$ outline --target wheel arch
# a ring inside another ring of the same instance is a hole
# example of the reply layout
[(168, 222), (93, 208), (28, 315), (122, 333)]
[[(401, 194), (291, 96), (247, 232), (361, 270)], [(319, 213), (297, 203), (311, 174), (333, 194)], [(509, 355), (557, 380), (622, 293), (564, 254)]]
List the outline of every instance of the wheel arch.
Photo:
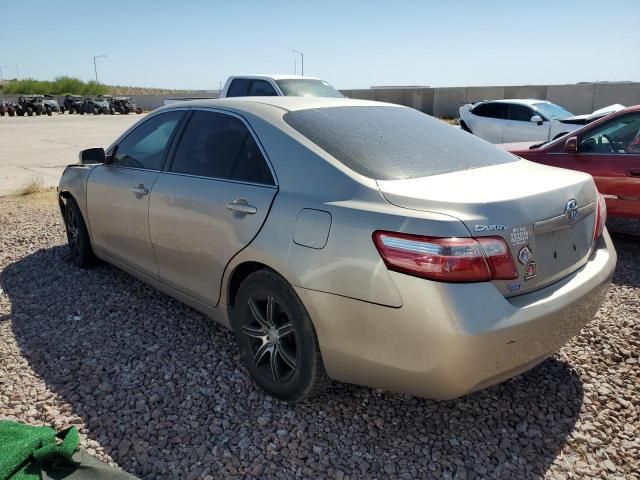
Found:
[(235, 301), (241, 284), (248, 276), (257, 271), (262, 270), (269, 270), (281, 276), (282, 276), (278, 271), (268, 265), (258, 261), (252, 261), (248, 260), (235, 265), (229, 274), (226, 283), (226, 294), (223, 299), (229, 309), (233, 309), (235, 305)]

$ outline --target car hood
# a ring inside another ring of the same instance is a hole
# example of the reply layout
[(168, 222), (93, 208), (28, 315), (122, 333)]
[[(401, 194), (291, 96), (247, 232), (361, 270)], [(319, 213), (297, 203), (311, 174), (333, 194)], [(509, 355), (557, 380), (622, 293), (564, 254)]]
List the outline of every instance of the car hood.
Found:
[(588, 123), (595, 119), (602, 117), (611, 113), (619, 111), (625, 108), (625, 106), (618, 104), (613, 104), (594, 111), (590, 114), (576, 115), (569, 117), (564, 118), (559, 121), (564, 122), (574, 123), (579, 122)]

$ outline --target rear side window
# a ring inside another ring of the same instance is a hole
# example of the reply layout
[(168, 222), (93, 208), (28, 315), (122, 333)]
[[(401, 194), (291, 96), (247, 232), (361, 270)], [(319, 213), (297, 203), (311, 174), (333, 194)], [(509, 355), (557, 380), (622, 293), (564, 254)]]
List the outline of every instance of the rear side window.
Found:
[(284, 115), (284, 120), (292, 127), (353, 171), (373, 179), (388, 180), (415, 178), (517, 161), (517, 157), (478, 138), (411, 108), (388, 106), (345, 106), (292, 111)]
[(246, 96), (249, 85), (249, 80), (245, 79), (234, 79), (231, 83), (227, 92), (227, 97), (233, 97)]
[(171, 111), (156, 115), (144, 121), (123, 139), (116, 147), (113, 157), (113, 165), (149, 169), (154, 170), (161, 170), (163, 165), (171, 137), (185, 111)]
[(509, 119), (517, 121), (529, 122), (534, 113), (532, 109), (524, 105), (512, 104), (508, 105), (509, 113)]
[(247, 96), (277, 96), (278, 94), (270, 83), (266, 81), (262, 80), (252, 80)]
[(226, 179), (271, 185), (275, 183), (266, 162), (255, 140), (243, 122), (236, 117), (217, 112), (195, 111), (188, 123), (177, 147), (170, 170), (174, 172), (221, 179)]
[(503, 103), (496, 102), (494, 103), (484, 103), (479, 105), (472, 109), (472, 113), (475, 115), (499, 119), (507, 119), (508, 115), (507, 104)]

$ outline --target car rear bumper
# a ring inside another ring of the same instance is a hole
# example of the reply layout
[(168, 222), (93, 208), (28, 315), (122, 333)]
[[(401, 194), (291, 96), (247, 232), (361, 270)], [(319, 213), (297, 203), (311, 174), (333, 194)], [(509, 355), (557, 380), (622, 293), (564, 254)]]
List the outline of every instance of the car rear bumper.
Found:
[(403, 307), (392, 308), (316, 291), (296, 287), (297, 292), (307, 308), (315, 325), (326, 370), (331, 379), (402, 392), (435, 399), (450, 399), (496, 384), (527, 370), (557, 351), (573, 337), (594, 315), (603, 301), (616, 264), (616, 252), (606, 230), (586, 265), (566, 278), (537, 291), (507, 299), (490, 283), (462, 284), (439, 283), (390, 272), (403, 298)]

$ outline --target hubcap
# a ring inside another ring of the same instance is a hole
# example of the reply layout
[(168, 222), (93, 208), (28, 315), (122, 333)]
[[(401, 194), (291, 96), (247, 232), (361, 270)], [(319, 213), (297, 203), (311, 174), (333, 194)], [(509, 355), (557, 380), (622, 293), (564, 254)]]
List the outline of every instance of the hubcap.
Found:
[(289, 379), (295, 371), (297, 363), (297, 351), (293, 326), (291, 320), (272, 295), (266, 295), (266, 297), (250, 297), (248, 301), (250, 315), (242, 329), (242, 333), (248, 337), (254, 364), (266, 377), (279, 384)]

